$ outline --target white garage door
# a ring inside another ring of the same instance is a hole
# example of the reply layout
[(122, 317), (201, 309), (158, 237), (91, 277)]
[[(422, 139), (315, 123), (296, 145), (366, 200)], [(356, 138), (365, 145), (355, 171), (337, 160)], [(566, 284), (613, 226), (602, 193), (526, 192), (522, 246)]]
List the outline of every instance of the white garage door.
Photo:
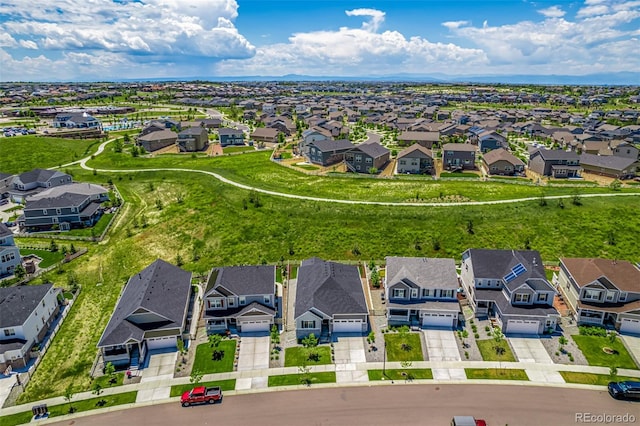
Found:
[(153, 338), (147, 339), (147, 349), (150, 350), (159, 349), (172, 348), (176, 348), (176, 336), (170, 336), (166, 337)]
[(270, 331), (270, 320), (259, 320), (257, 321), (246, 321), (241, 323), (241, 332), (255, 332)]
[(621, 332), (640, 334), (640, 320), (633, 319), (629, 318), (623, 318), (621, 322), (620, 331)]
[(333, 320), (333, 332), (362, 332), (362, 327), (363, 325), (362, 320), (357, 320), (353, 319), (345, 320)]
[(428, 313), (423, 314), (422, 324), (423, 326), (446, 327), (453, 327), (455, 319), (457, 315), (455, 314), (446, 314)]
[(516, 334), (538, 334), (539, 325), (539, 321), (515, 320), (509, 320), (507, 324), (506, 331), (507, 333)]

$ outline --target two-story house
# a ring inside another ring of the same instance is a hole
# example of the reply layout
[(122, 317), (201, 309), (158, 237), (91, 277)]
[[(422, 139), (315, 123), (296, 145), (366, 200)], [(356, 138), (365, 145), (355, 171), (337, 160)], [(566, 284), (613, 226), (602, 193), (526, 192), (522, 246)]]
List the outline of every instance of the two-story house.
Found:
[(525, 172), (524, 171), (524, 162), (503, 148), (498, 148), (490, 151), (483, 155), (482, 162), (489, 174), (494, 175), (513, 175)]
[(455, 261), (451, 259), (403, 257), (387, 257), (384, 288), (387, 302), (387, 319), (389, 325), (407, 325), (427, 327), (434, 326), (439, 327), (456, 328), (461, 311), (457, 296), (459, 285), (456, 269)]
[(401, 151), (397, 156), (396, 172), (399, 174), (431, 174), (434, 169), (434, 160), (432, 151), (417, 143)]
[(13, 274), (15, 267), (21, 263), (21, 256), (18, 248), (15, 244), (13, 233), (0, 221), (0, 277)]
[(186, 332), (187, 318), (191, 293), (191, 273), (160, 259), (159, 259), (138, 273), (130, 277), (119, 298), (109, 321), (97, 345), (101, 352), (105, 363), (110, 362), (114, 365), (138, 368), (148, 351), (159, 349), (177, 349), (177, 341)]
[(185, 129), (178, 133), (177, 139), (177, 143), (179, 146), (181, 151), (191, 152), (202, 151), (208, 146), (208, 131), (203, 127), (197, 126)]
[(543, 176), (547, 176), (555, 178), (564, 178), (579, 177), (580, 168), (580, 163), (578, 155), (573, 151), (539, 149), (532, 152), (530, 155), (528, 166), (530, 170)]
[(137, 137), (137, 143), (144, 148), (146, 152), (153, 152), (162, 149), (166, 147), (175, 145), (178, 138), (178, 134), (172, 130), (163, 128), (160, 128), (159, 130), (147, 133), (143, 135), (142, 134)]
[(613, 326), (621, 332), (632, 333), (640, 333), (640, 268), (628, 261), (597, 258), (560, 258), (560, 270), (557, 275), (557, 284), (579, 324)]
[(306, 143), (306, 157), (309, 162), (323, 166), (327, 166), (338, 163), (344, 160), (346, 153), (356, 146), (346, 139), (338, 140), (319, 140)]
[(239, 146), (244, 145), (244, 134), (242, 130), (230, 128), (219, 128), (218, 132), (220, 144), (222, 147), (229, 146)]
[(515, 250), (467, 249), (463, 254), (460, 277), (470, 305), (474, 310), (476, 317), (484, 317), (495, 318), (505, 334), (540, 334), (555, 329), (560, 316), (552, 304), (557, 291), (547, 280), (540, 255), (538, 251)]
[(240, 332), (268, 332), (274, 323), (277, 312), (277, 305), (275, 277), (275, 266), (263, 265), (250, 265), (246, 266), (234, 266), (215, 268), (210, 272), (204, 295), (204, 317), (208, 333), (224, 332), (225, 330), (234, 329)]
[(99, 220), (102, 215), (101, 203), (109, 199), (107, 189), (99, 185), (86, 183), (72, 183), (72, 184), (51, 188), (44, 191), (27, 199), (22, 215), (18, 220), (19, 227), (24, 230), (31, 231), (49, 230), (55, 228), (62, 230), (92, 226)]
[(34, 169), (30, 171), (25, 172), (13, 177), (9, 186), (8, 194), (11, 199), (15, 202), (21, 203), (25, 201), (26, 197), (37, 193), (49, 188), (70, 184), (72, 181), (72, 177), (59, 171), (42, 169)]
[(333, 138), (330, 132), (323, 128), (314, 126), (302, 132), (302, 140), (299, 142), (298, 147), (301, 155), (308, 157), (309, 151), (309, 145), (314, 142), (324, 140), (329, 140), (333, 139)]
[(349, 170), (358, 173), (376, 173), (384, 168), (389, 161), (390, 157), (390, 150), (377, 142), (365, 142), (356, 146), (345, 153), (345, 162)]
[(485, 131), (477, 135), (477, 142), (480, 152), (485, 153), (495, 149), (502, 148), (506, 149), (508, 146), (507, 138), (504, 136), (494, 131)]
[(419, 131), (405, 131), (398, 134), (397, 141), (399, 146), (408, 146), (412, 145), (417, 144), (429, 150), (431, 150), (433, 146), (439, 143), (440, 136), (439, 132)]
[(59, 311), (58, 295), (60, 294), (60, 289), (54, 288), (51, 283), (39, 285), (17, 286), (0, 288), (0, 373), (4, 372), (7, 367), (18, 368), (24, 367), (31, 357), (31, 348), (44, 339), (50, 325)]
[(477, 148), (475, 145), (458, 143), (448, 143), (442, 146), (442, 155), (443, 167), (447, 170), (475, 169), (476, 152)]
[(64, 113), (57, 114), (52, 123), (53, 127), (58, 128), (101, 128), (101, 122), (97, 119), (86, 112), (66, 112)]
[(363, 285), (357, 266), (327, 261), (317, 258), (311, 258), (303, 261), (298, 271), (294, 311), (294, 318), (296, 326), (296, 338), (302, 338), (312, 333), (324, 340), (333, 333), (365, 333), (368, 329), (368, 309), (364, 294)]

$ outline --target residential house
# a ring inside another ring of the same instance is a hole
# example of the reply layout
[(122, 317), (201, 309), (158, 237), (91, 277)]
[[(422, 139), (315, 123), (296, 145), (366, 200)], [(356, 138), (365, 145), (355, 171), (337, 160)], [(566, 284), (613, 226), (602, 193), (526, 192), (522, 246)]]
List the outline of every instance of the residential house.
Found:
[(524, 172), (524, 162), (503, 148), (497, 148), (499, 149), (494, 149), (484, 154), (482, 160), (485, 167), (489, 174), (496, 175), (512, 175), (519, 174)]
[(342, 140), (319, 140), (307, 143), (306, 148), (306, 153), (305, 157), (312, 163), (327, 166), (338, 163), (344, 160), (345, 156), (345, 153), (351, 150), (356, 146), (348, 140), (344, 139)]
[(55, 229), (64, 230), (93, 226), (98, 221), (102, 215), (101, 203), (109, 199), (108, 190), (100, 185), (85, 183), (74, 183), (67, 185), (50, 188), (36, 195), (27, 198), (22, 214), (18, 219), (19, 226), (22, 230), (31, 231), (38, 231)]
[(349, 265), (327, 261), (317, 258), (311, 258), (303, 261), (298, 271), (294, 309), (294, 316), (297, 338), (302, 338), (311, 334), (325, 338), (334, 333), (365, 333), (368, 329), (368, 309), (364, 294), (362, 279), (356, 265)]
[(219, 128), (218, 132), (220, 144), (222, 147), (232, 145), (244, 145), (244, 134), (242, 130), (230, 128)]
[(457, 297), (459, 285), (454, 259), (402, 257), (386, 257), (385, 292), (387, 302), (387, 320), (389, 325), (404, 325), (428, 327), (438, 327), (457, 328), (461, 310)]
[(640, 162), (636, 159), (614, 155), (607, 155), (607, 156), (582, 153), (579, 158), (581, 168), (586, 172), (621, 179), (629, 178), (635, 176), (637, 170), (640, 164)]
[(613, 326), (621, 332), (626, 333), (640, 334), (640, 268), (629, 261), (597, 258), (560, 258), (560, 269), (557, 275), (557, 284), (579, 324)]
[(0, 200), (9, 197), (9, 190), (11, 187), (11, 183), (13, 179), (14, 175), (6, 173), (0, 172)]
[(15, 267), (21, 263), (21, 256), (18, 248), (15, 243), (13, 233), (8, 229), (6, 225), (0, 222), (0, 277), (13, 274)]
[(168, 129), (163, 129), (152, 132), (137, 137), (137, 143), (144, 148), (146, 152), (153, 152), (176, 144), (178, 137), (177, 133)]
[(143, 127), (138, 137), (144, 136), (151, 133), (163, 130), (170, 130), (181, 131), (181, 123), (177, 121), (170, 119), (157, 119), (151, 121)]
[(448, 170), (475, 169), (476, 150), (478, 149), (472, 144), (448, 143), (442, 146), (442, 155), (443, 167)]
[(268, 332), (274, 323), (274, 319), (277, 313), (276, 300), (275, 267), (267, 265), (250, 265), (246, 266), (235, 266), (219, 268), (214, 268), (209, 275), (204, 295), (204, 317), (208, 333), (223, 332), (230, 329), (235, 329), (240, 332)]
[(553, 305), (556, 290), (547, 280), (539, 251), (515, 250), (467, 249), (463, 254), (460, 277), (470, 305), (473, 309), (476, 317), (485, 317), (494, 318), (501, 327), (504, 333), (519, 334), (540, 334), (555, 329), (560, 317)]
[(397, 137), (397, 142), (399, 146), (409, 146), (417, 143), (418, 144), (430, 150), (435, 143), (436, 146), (439, 142), (439, 132), (406, 131), (402, 131)]
[(192, 127), (181, 131), (178, 134), (177, 142), (181, 151), (191, 152), (202, 151), (208, 146), (208, 133), (206, 129), (202, 127)]
[(329, 140), (333, 139), (329, 131), (320, 127), (312, 127), (307, 129), (302, 132), (302, 139), (298, 145), (301, 155), (308, 157), (309, 151), (309, 144), (316, 141), (325, 140)]
[(494, 131), (484, 131), (477, 136), (477, 141), (479, 149), (482, 153), (485, 153), (495, 149), (501, 148), (506, 149), (508, 148), (508, 143), (506, 137)]
[(204, 127), (207, 129), (216, 129), (221, 127), (223, 122), (221, 118), (205, 118), (200, 121), (202, 127)]
[(616, 145), (613, 149), (613, 155), (623, 157), (629, 158), (637, 160), (640, 160), (640, 148), (634, 144), (626, 142), (623, 142)]
[(262, 143), (268, 146), (272, 146), (278, 143), (278, 134), (280, 133), (277, 129), (273, 128), (264, 128), (260, 127), (255, 129), (254, 133), (251, 133), (250, 138), (257, 143)]
[(401, 174), (431, 174), (434, 170), (434, 160), (432, 151), (417, 143), (416, 143), (397, 154), (396, 173)]
[(31, 358), (35, 355), (31, 350), (35, 345), (41, 343), (59, 311), (58, 297), (61, 291), (49, 284), (4, 287), (0, 287), (0, 373), (4, 373), (7, 368), (21, 368), (26, 366)]
[(46, 189), (63, 185), (69, 185), (72, 181), (72, 177), (69, 175), (56, 170), (34, 169), (33, 170), (14, 176), (9, 187), (8, 196), (15, 202), (23, 203), (27, 196), (33, 195)]
[(345, 161), (349, 170), (359, 173), (377, 173), (377, 171), (382, 170), (389, 161), (391, 151), (377, 142), (366, 142), (355, 146), (355, 147), (345, 153)]
[(56, 115), (52, 123), (54, 128), (101, 128), (101, 122), (86, 112), (67, 112)]
[(528, 165), (529, 169), (540, 175), (556, 178), (563, 178), (578, 177), (580, 170), (580, 163), (578, 155), (572, 151), (557, 150), (537, 149), (530, 154)]
[(157, 349), (176, 349), (178, 341), (186, 331), (187, 318), (191, 289), (191, 281), (192, 273), (159, 259), (138, 273), (130, 277), (118, 300), (110, 319), (97, 345), (101, 351), (104, 363), (110, 362), (114, 365), (134, 368), (138, 367), (149, 351)]

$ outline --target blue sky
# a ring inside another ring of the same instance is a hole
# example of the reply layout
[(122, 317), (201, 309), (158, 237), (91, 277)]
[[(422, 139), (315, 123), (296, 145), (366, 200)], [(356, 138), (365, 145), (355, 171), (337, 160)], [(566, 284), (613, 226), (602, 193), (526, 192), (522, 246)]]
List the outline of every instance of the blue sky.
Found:
[(619, 72), (640, 72), (640, 0), (606, 0), (552, 1), (506, 0), (480, 1), (388, 0), (384, 1), (284, 0), (46, 0), (14, 1), (0, 0), (0, 81), (105, 80), (128, 78), (197, 77), (303, 74), (323, 76), (381, 76), (398, 74), (499, 75), (522, 74), (547, 75), (578, 75)]

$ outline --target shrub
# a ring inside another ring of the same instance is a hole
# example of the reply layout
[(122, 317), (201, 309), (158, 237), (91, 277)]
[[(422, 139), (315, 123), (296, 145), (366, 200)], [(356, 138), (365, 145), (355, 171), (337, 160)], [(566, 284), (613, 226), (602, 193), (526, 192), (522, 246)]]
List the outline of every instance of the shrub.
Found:
[(582, 335), (590, 336), (607, 337), (607, 332), (605, 328), (596, 326), (579, 326), (579, 334)]
[(479, 339), (480, 335), (477, 333), (474, 334), (475, 339)]

